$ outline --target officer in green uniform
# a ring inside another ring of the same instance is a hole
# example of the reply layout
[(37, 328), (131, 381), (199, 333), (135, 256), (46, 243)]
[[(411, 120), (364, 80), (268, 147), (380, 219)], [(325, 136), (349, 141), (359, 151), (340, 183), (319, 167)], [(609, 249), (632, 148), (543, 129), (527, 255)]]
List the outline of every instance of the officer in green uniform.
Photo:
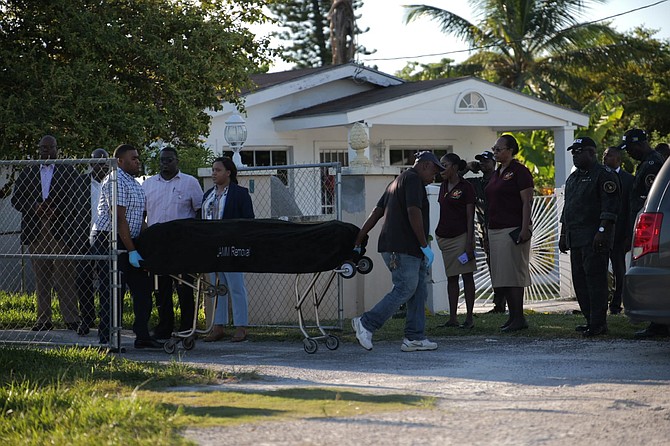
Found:
[(586, 325), (580, 325), (575, 329), (587, 337), (602, 335), (607, 333), (608, 286), (608, 273), (609, 251), (612, 247), (614, 239), (614, 229), (620, 204), (620, 188), (618, 176), (609, 168), (600, 164), (597, 160), (595, 142), (589, 137), (576, 138), (567, 150), (572, 152), (573, 160), (576, 170), (568, 177), (565, 188), (565, 201), (561, 221), (561, 230), (559, 242), (559, 250), (564, 253), (569, 250), (573, 285), (580, 308), (587, 321)]
[[(631, 222), (635, 223), (637, 215), (642, 208), (655, 178), (661, 168), (664, 161), (662, 155), (650, 147), (647, 135), (644, 130), (634, 128), (625, 132), (619, 149), (625, 149), (632, 158), (640, 162), (637, 167), (630, 196), (630, 200)], [(668, 336), (669, 332), (667, 325), (652, 323), (645, 329), (635, 333), (635, 338), (644, 339), (659, 336)]]

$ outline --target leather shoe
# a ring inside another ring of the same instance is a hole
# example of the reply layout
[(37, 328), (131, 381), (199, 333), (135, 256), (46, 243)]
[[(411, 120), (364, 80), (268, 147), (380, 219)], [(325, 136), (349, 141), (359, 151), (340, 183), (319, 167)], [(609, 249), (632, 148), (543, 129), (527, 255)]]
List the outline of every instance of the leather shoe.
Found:
[(487, 314), (505, 313), (506, 310), (503, 308), (494, 307), (494, 308), (488, 311)]
[(216, 328), (211, 330), (209, 334), (205, 337), (203, 339), (204, 342), (214, 342), (222, 340), (225, 336), (225, 331), (224, 333), (223, 329), (217, 330)]
[(611, 315), (617, 315), (621, 313), (622, 311), (622, 309), (620, 308), (610, 308), (610, 310), (609, 310)]
[(575, 331), (583, 333), (589, 330), (589, 325), (579, 325), (575, 327)]
[(136, 339), (134, 342), (134, 347), (137, 349), (163, 349), (163, 344), (155, 340), (156, 339)]
[(512, 319), (508, 319), (504, 324), (499, 327), (502, 329), (503, 329), (510, 325), (512, 321)]
[(501, 332), (507, 333), (512, 332), (528, 329), (529, 327), (528, 323), (525, 320), (521, 323), (519, 323), (513, 322), (503, 328), (501, 328)]
[(47, 321), (49, 322), (37, 322), (32, 326), (31, 331), (49, 331), (53, 329), (53, 325), (52, 322)]
[(246, 328), (242, 327), (237, 327), (232, 337), (231, 342), (241, 342), (246, 341), (247, 337), (247, 333)]
[(69, 323), (65, 323), (66, 328), (69, 330), (71, 330), (77, 332), (79, 327), (79, 323), (77, 322), (71, 322)]
[(465, 322), (459, 326), (459, 328), (464, 329), (470, 329), (474, 328), (474, 322), (472, 321), (467, 321)]
[(606, 335), (608, 331), (608, 329), (606, 325), (602, 325), (602, 326), (594, 328), (590, 327), (585, 331), (583, 332), (583, 336), (586, 337), (593, 337), (602, 335)]

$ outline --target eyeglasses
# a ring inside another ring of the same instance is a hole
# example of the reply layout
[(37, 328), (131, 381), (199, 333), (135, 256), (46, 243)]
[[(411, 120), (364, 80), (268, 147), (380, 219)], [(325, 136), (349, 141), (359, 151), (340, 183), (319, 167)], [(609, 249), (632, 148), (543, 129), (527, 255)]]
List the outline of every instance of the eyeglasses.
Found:
[(584, 153), (584, 149), (580, 148), (576, 148), (571, 150), (573, 156), (581, 154), (583, 151)]
[(503, 150), (507, 150), (510, 148), (494, 146), (490, 149), (494, 152), (499, 152)]

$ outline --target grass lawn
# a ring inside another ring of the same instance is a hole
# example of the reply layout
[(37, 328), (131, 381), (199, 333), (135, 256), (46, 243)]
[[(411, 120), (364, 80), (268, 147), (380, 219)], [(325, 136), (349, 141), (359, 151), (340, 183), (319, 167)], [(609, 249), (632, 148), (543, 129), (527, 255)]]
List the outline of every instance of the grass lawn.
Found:
[[(291, 389), (272, 392), (246, 393), (224, 391), (227, 380), (256, 379), (254, 372), (225, 375), (215, 371), (190, 367), (176, 361), (165, 364), (132, 361), (95, 349), (67, 348), (17, 348), (0, 346), (0, 406), (0, 437), (4, 444), (22, 444), (31, 445), (54, 444), (87, 445), (94, 444), (173, 445), (188, 444), (178, 433), (182, 427), (216, 426), (290, 418), (339, 417), (378, 411), (389, 411), (431, 407), (434, 400), (410, 395), (372, 395), (344, 389)], [(508, 334), (500, 333), (499, 327), (508, 317), (503, 314), (475, 314), (475, 328), (469, 330), (440, 327), (448, 318), (441, 315), (427, 316), (427, 333), (429, 338), (438, 340), (461, 336), (555, 339), (582, 338), (573, 328), (585, 322), (580, 314), (557, 314), (526, 311), (530, 329)], [(0, 329), (30, 326), (34, 315), (34, 298), (16, 295), (1, 295), (0, 300)], [(303, 338), (296, 328), (251, 327), (249, 341), (295, 342)], [(592, 341), (599, 342), (615, 339), (632, 339), (634, 332), (647, 324), (631, 324), (625, 315), (608, 316), (609, 333)], [(392, 319), (373, 336), (375, 341), (400, 342), (403, 336), (404, 319)], [(347, 319), (342, 332), (335, 332), (343, 343), (357, 343)], [(132, 325), (132, 309), (126, 308), (123, 324), (126, 329)], [(334, 325), (333, 321), (324, 321), (323, 326)]]

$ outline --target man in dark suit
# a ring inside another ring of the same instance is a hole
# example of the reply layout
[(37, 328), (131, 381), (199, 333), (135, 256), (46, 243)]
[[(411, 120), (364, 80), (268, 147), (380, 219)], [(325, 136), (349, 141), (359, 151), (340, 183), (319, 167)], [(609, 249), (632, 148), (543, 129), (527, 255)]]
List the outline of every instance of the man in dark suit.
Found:
[[(72, 253), (73, 243), (69, 226), (73, 220), (72, 185), (76, 183), (78, 175), (73, 166), (48, 162), (37, 166), (29, 166), (21, 171), (14, 186), (11, 202), (13, 207), (22, 214), (21, 229), (21, 243), (29, 246), (29, 254), (47, 255)], [(78, 326), (76, 279), (76, 268), (73, 261), (36, 258), (31, 258), (36, 282), (37, 306), (37, 317), (32, 331), (44, 331), (53, 329), (51, 303), (51, 292), (53, 287), (57, 289), (61, 314), (68, 329), (76, 330)], [(56, 138), (47, 134), (39, 141), (39, 155), (42, 160), (55, 160), (58, 154)]]
[[(75, 248), (76, 254), (86, 255), (91, 253), (91, 247), (90, 234), (92, 225), (95, 221), (102, 182), (108, 171), (108, 164), (102, 162), (98, 163), (92, 163), (90, 171), (82, 175), (78, 179), (76, 194), (79, 200), (79, 206), (77, 206), (77, 217), (75, 221), (74, 234), (77, 238)], [(79, 262), (77, 279), (80, 317), (80, 321), (77, 333), (82, 336), (88, 334), (95, 321), (95, 291), (94, 282), (98, 275), (95, 268), (96, 262), (89, 260)], [(91, 159), (108, 159), (109, 155), (105, 149), (97, 148), (91, 154)]]
[(619, 314), (622, 310), (622, 302), (623, 282), (626, 269), (625, 260), (626, 253), (631, 247), (633, 224), (630, 217), (630, 206), (629, 201), (634, 179), (633, 175), (625, 171), (621, 166), (621, 151), (616, 147), (608, 147), (603, 154), (603, 164), (617, 173), (620, 181), (621, 189), (621, 203), (615, 227), (614, 243), (610, 253), (610, 258), (614, 279), (614, 288), (612, 291), (609, 306), (610, 314)]

